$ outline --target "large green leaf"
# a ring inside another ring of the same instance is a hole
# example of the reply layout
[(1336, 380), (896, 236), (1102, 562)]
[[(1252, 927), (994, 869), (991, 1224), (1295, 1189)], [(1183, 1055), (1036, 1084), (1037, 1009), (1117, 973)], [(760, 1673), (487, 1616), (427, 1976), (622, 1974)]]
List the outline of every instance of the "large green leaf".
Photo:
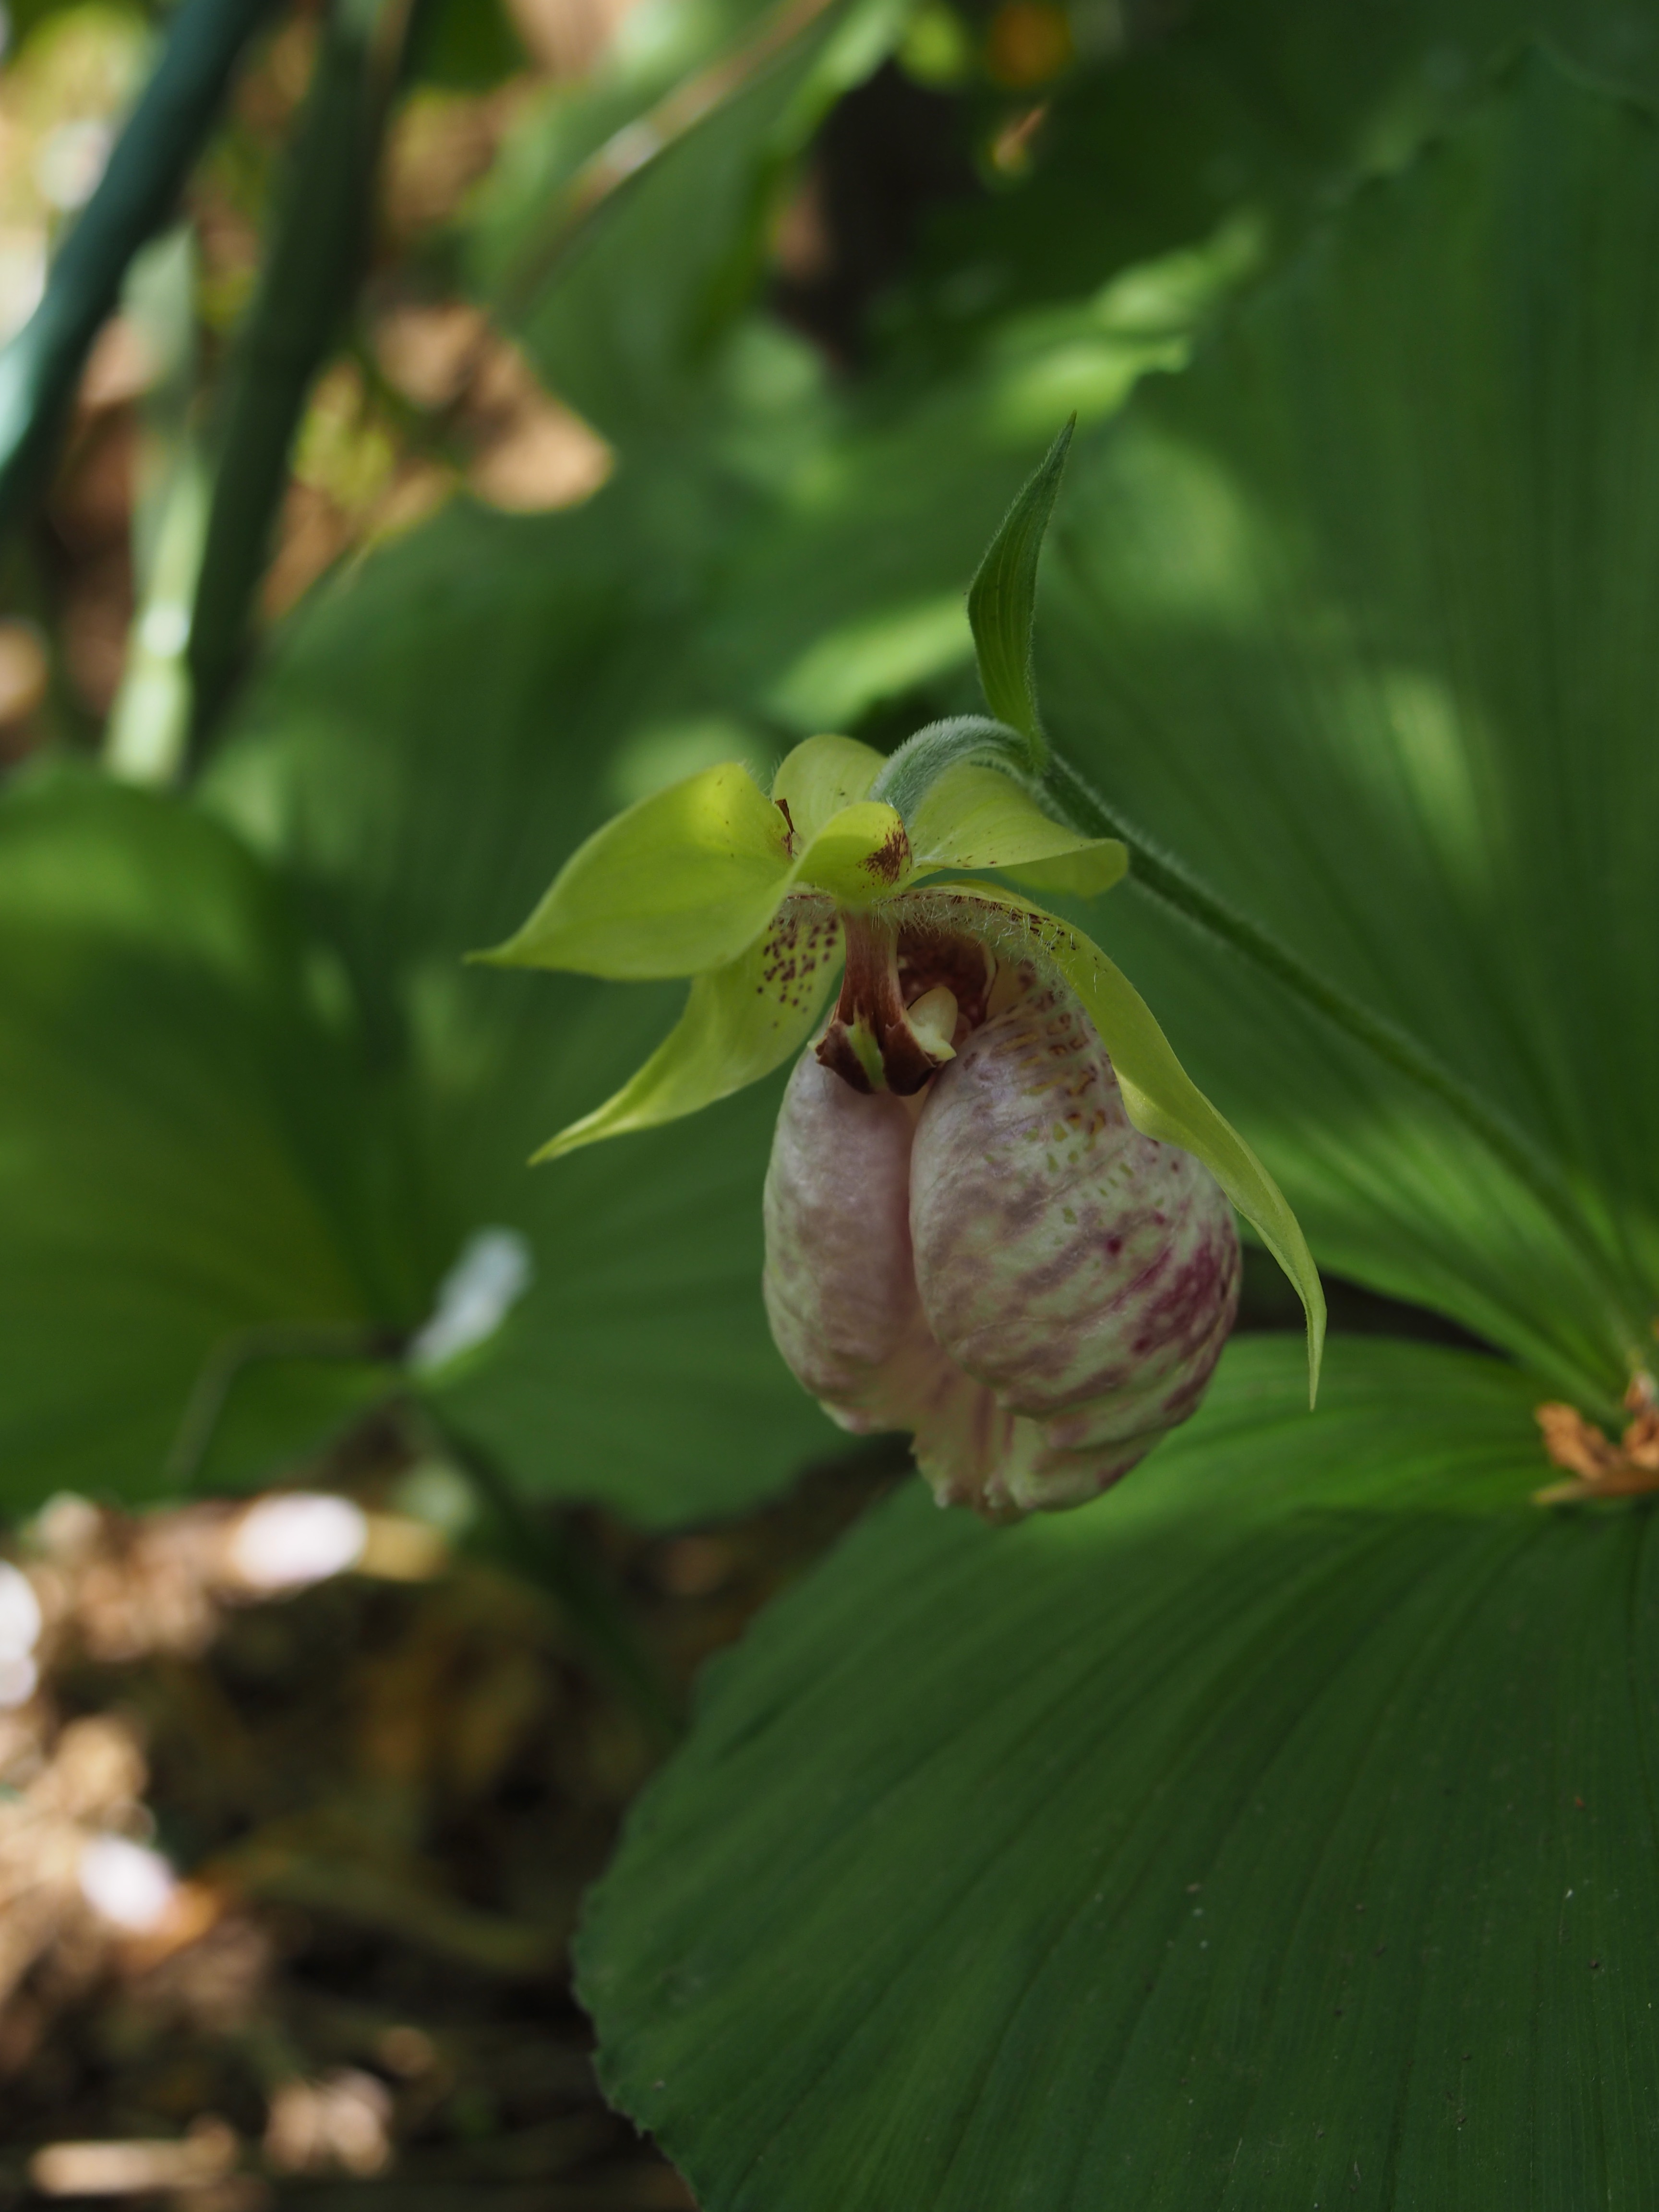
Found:
[(607, 2086), (683, 2166), (708, 2212), (840, 2212), (854, 2204), (937, 2212), (1275, 2206), (1559, 2208), (1646, 2202), (1659, 2108), (1659, 1895), (1652, 1881), (1659, 1559), (1650, 1515), (1548, 1516), (1526, 1502), (1540, 1463), (1520, 1381), (1493, 1362), (1381, 1341), (1335, 1340), (1320, 1414), (1306, 1414), (1298, 1346), (1264, 1338), (1231, 1346), (1201, 1413), (1098, 1505), (997, 1533), (937, 1510), (910, 1485), (711, 1670), (692, 1738), (637, 1804), (618, 1860), (591, 1901), (580, 1951)]
[[(763, 274), (767, 232), (782, 179), (834, 100), (878, 67), (902, 28), (909, 0), (824, 0), (806, 9), (775, 5), (763, 12), (726, 5), (680, 11), (710, 32), (749, 17), (747, 38), (711, 55), (712, 39), (676, 35), (667, 43), (687, 64), (696, 53), (708, 64), (574, 167), (570, 157), (599, 115), (617, 118), (630, 84), (662, 81), (649, 38), (623, 38), (617, 58), (593, 90), (563, 95), (525, 125), (475, 226), (473, 258), (479, 283), (523, 333), (539, 366), (562, 395), (613, 436), (688, 428), (706, 411), (708, 373), (732, 322), (748, 303)], [(672, 20), (659, 8), (643, 28), (669, 32)]]
[[(600, 1103), (673, 1027), (684, 986), (596, 984), (581, 978), (464, 966), (465, 953), (509, 936), (574, 847), (621, 801), (708, 760), (708, 731), (653, 720), (697, 599), (677, 578), (665, 587), (657, 526), (621, 486), (581, 514), (526, 524), (459, 508), (313, 607), (259, 686), (211, 779), (210, 796), (283, 871), (305, 919), (345, 977), (398, 1212), (428, 1295), (479, 1231), (505, 1226), (527, 1241), (535, 1280), (493, 1337), (424, 1385), (441, 1409), (524, 1480), (562, 1496), (600, 1496), (648, 1521), (727, 1511), (785, 1482), (835, 1434), (776, 1358), (762, 1314), (760, 1195), (780, 1086), (774, 1079), (692, 1120), (531, 1169), (528, 1158), (550, 1133)], [(743, 731), (714, 731), (715, 758), (742, 750)]]
[(1659, 1153), (1651, 1139), (1659, 1078), (1659, 755), (1651, 738), (1659, 631), (1646, 613), (1659, 579), (1659, 131), (1648, 110), (1586, 88), (1533, 54), (1464, 125), (1398, 178), (1368, 188), (1183, 377), (1152, 386), (1080, 458), (1056, 528), (1039, 656), (1052, 727), (1121, 808), (1324, 975), (1409, 1033), (1512, 1129), (1568, 1197), (1553, 1212), (1451, 1114), (1250, 970), (1144, 904), (1115, 900), (1106, 942), (1167, 1022), (1175, 1048), (1251, 1135), (1328, 1266), (1453, 1313), (1607, 1406), (1644, 1354), (1659, 1288)]
[(907, 270), (898, 328), (910, 344), (947, 357), (972, 333), (1022, 306), (1071, 300), (1120, 270), (1210, 235), (1220, 223), (1249, 221), (1270, 252), (1294, 248), (1320, 204), (1357, 176), (1392, 168), (1480, 96), (1492, 61), (1528, 33), (1542, 33), (1604, 82), (1659, 95), (1659, 38), (1650, 13), (1624, 0), (1395, 0), (1389, 6), (1331, 5), (1328, 0), (1193, 0), (1178, 16), (1128, 14), (1129, 36), (1107, 58), (1089, 59), (1057, 86), (1022, 179), (981, 201), (949, 200), (934, 215)]
[(422, 1289), (377, 1200), (368, 1123), (345, 1049), (317, 1012), (313, 981), (270, 878), (222, 830), (172, 802), (65, 774), (15, 782), (0, 805), (0, 1507), (15, 1510), (62, 1486), (143, 1497), (161, 1491), (191, 1398), (213, 1364), (254, 1354), (213, 1468), (237, 1474), (299, 1449), (387, 1388), (388, 1373), (362, 1355), (369, 1336), (405, 1329), (422, 1316)]

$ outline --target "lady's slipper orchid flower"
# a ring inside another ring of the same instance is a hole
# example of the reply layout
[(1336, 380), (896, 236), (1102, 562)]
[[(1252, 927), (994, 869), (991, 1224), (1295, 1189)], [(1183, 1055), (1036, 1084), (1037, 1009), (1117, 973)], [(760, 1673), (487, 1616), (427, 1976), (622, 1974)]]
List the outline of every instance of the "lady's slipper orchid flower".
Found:
[(1318, 1282), (1293, 1215), (1256, 1157), (1189, 1080), (1140, 996), (1091, 939), (1027, 896), (1025, 884), (1089, 895), (1124, 873), (1124, 847), (1067, 828), (999, 768), (961, 761), (939, 774), (906, 818), (874, 792), (889, 763), (855, 740), (822, 735), (795, 748), (765, 794), (741, 764), (717, 766), (639, 803), (599, 830), (573, 856), (525, 927), (491, 959), (625, 979), (692, 977), (685, 1015), (659, 1050), (616, 1096), (553, 1139), (539, 1158), (691, 1113), (801, 1055), (781, 1119), (767, 1194), (767, 1297), (775, 1338), (796, 1373), (848, 1428), (909, 1428), (935, 1492), (994, 1516), (1081, 1502), (1121, 1474), (1195, 1406), (1235, 1315), (1239, 1260), (1228, 1199), (1246, 1215), (1304, 1292)]
[(766, 1301), (775, 1342), (798, 1377), (848, 1430), (905, 1429), (940, 1503), (968, 1503), (992, 1519), (1082, 1503), (1123, 1474), (1196, 1407), (1236, 1315), (1240, 1256), (1229, 1201), (1250, 1221), (1299, 1291), (1308, 1317), (1311, 1398), (1325, 1326), (1319, 1279), (1295, 1218), (1261, 1162), (1188, 1079), (1134, 988), (1088, 937), (1027, 896), (1028, 889), (1090, 896), (1111, 888), (1128, 865), (1124, 844), (1073, 826), (1099, 804), (1048, 745), (1038, 720), (1030, 655), (1038, 556), (1072, 433), (1068, 424), (1004, 520), (968, 594), (982, 687), (997, 718), (930, 725), (888, 758), (844, 736), (811, 737), (787, 757), (767, 796), (741, 764), (717, 766), (635, 805), (578, 849), (520, 933), (489, 958), (620, 979), (692, 978), (683, 1020), (617, 1096), (553, 1138), (538, 1158), (690, 1114), (798, 1058), (780, 1116), (765, 1194)]

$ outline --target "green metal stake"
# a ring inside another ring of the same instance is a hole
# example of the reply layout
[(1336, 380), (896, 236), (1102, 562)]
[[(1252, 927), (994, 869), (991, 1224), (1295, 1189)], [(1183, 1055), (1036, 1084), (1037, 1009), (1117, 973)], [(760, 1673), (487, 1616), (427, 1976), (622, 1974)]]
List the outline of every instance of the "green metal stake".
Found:
[(287, 180), (258, 290), (233, 354), (218, 447), (217, 471), (190, 628), (188, 655), (193, 696), (191, 750), (198, 767), (242, 670), (276, 515), (287, 483), (289, 453), (313, 379), (337, 343), (355, 296), (368, 242), (373, 185), (386, 121), (417, 11), (410, 0), (332, 0), (303, 114), (289, 153)]
[(271, 0), (184, 0), (158, 64), (112, 154), (100, 184), (52, 262), (44, 297), (28, 322), (0, 355), (0, 537), (15, 526), (46, 465), (94, 336), (114, 307), (125, 271), (137, 251), (164, 225), (219, 113), (235, 66), (252, 35), (271, 9)]

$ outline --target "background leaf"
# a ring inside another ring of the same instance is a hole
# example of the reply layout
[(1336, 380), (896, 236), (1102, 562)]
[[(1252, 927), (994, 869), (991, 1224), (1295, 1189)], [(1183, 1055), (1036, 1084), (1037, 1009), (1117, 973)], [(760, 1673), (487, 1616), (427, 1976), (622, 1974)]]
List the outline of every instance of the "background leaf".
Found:
[(1066, 2212), (1120, 2201), (1188, 2212), (1241, 2202), (1538, 2207), (1640, 2197), (1659, 2075), (1654, 1892), (1640, 1876), (1657, 1840), (1644, 1773), (1656, 1747), (1648, 1680), (1659, 1623), (1651, 1516), (1547, 1517), (1524, 1502), (1540, 1462), (1523, 1388), (1494, 1362), (1382, 1342), (1340, 1344), (1319, 1415), (1307, 1416), (1296, 1346), (1247, 1339), (1231, 1346), (1206, 1407), (1098, 1506), (992, 1534), (905, 1488), (711, 1673), (695, 1736), (639, 1803), (620, 1857), (591, 1902), (581, 1954), (611, 2088), (683, 2165), (708, 2212), (891, 2202), (931, 2212), (1027, 2202)]
[(1264, 260), (1293, 252), (1322, 208), (1359, 176), (1391, 172), (1482, 97), (1494, 58), (1537, 34), (1600, 81), (1652, 97), (1659, 94), (1659, 36), (1650, 16), (1625, 0), (1406, 0), (1386, 8), (1328, 7), (1315, 0), (1195, 0), (1178, 17), (1133, 15), (1115, 48), (1097, 51), (1054, 87), (1030, 169), (988, 199), (949, 201), (933, 214), (887, 316), (890, 343), (937, 363), (1015, 311), (1073, 301), (1121, 271), (1247, 220)]
[[(660, 9), (629, 44), (648, 57), (652, 30), (666, 31), (684, 63), (699, 49), (708, 64), (647, 116), (628, 89), (662, 82), (656, 68), (616, 70), (593, 91), (555, 102), (539, 125), (521, 132), (510, 164), (479, 219), (472, 250), (477, 283), (502, 304), (544, 373), (563, 396), (611, 435), (648, 435), (690, 428), (732, 321), (745, 308), (763, 272), (767, 228), (789, 169), (836, 98), (877, 68), (903, 27), (908, 0), (830, 0), (811, 9), (711, 8), (687, 10), (697, 29), (672, 32)], [(599, 118), (613, 131), (623, 122), (630, 136), (595, 142)], [(720, 42), (715, 26), (738, 27), (741, 18), (747, 40)]]
[[(459, 508), (316, 605), (253, 698), (212, 780), (211, 797), (275, 862), (346, 981), (385, 1157), (397, 1166), (399, 1217), (429, 1290), (480, 1228), (504, 1224), (528, 1239), (535, 1284), (488, 1345), (426, 1386), (441, 1410), (526, 1482), (562, 1496), (601, 1497), (648, 1522), (726, 1511), (784, 1483), (835, 1434), (776, 1358), (761, 1311), (760, 1195), (781, 1078), (678, 1124), (531, 1170), (526, 1162), (549, 1133), (601, 1103), (668, 1034), (685, 999), (683, 985), (625, 986), (463, 965), (465, 952), (511, 933), (570, 851), (622, 800), (638, 797), (630, 773), (666, 782), (683, 771), (673, 737), (653, 751), (650, 702), (688, 611), (640, 550), (651, 526), (623, 496), (576, 514), (527, 525)], [(629, 754), (617, 741), (632, 729), (649, 741)], [(738, 750), (720, 730), (715, 758)]]
[[(63, 1486), (143, 1498), (168, 1488), (164, 1463), (205, 1361), (252, 1330), (292, 1327), (352, 1337), (410, 1326), (422, 1316), (421, 1287), (377, 1199), (363, 1102), (340, 1042), (319, 1019), (301, 951), (266, 874), (220, 829), (176, 805), (69, 773), (15, 782), (0, 805), (0, 1477), (9, 1504), (21, 1508)], [(222, 1479), (299, 1451), (386, 1389), (386, 1372), (366, 1361), (283, 1361), (276, 1392), (252, 1374), (211, 1467)]]

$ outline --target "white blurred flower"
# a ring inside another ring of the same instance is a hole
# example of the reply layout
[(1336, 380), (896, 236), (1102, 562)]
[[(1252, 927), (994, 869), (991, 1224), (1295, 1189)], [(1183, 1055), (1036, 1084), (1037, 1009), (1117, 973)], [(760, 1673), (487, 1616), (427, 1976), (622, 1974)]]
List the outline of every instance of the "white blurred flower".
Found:
[(407, 1356), (410, 1365), (417, 1370), (435, 1369), (490, 1337), (534, 1279), (533, 1259), (528, 1242), (520, 1232), (507, 1227), (487, 1227), (476, 1231), (468, 1240), (458, 1261), (441, 1283), (434, 1314), (410, 1343)]
[(89, 1839), (82, 1848), (78, 1866), (79, 1886), (85, 1901), (104, 1919), (130, 1932), (141, 1933), (155, 1929), (165, 1917), (177, 1894), (178, 1884), (171, 1866), (160, 1853), (118, 1835), (102, 1835)]
[(240, 1516), (228, 1541), (227, 1562), (233, 1580), (251, 1591), (270, 1592), (296, 1589), (330, 1577), (356, 1565), (363, 1553), (368, 1532), (366, 1516), (356, 1503), (328, 1493), (289, 1492), (260, 1498)]
[(0, 1560), (0, 1660), (31, 1653), (39, 1639), (43, 1624), (39, 1601), (28, 1577), (9, 1561)]
[(11, 1563), (0, 1559), (0, 1710), (24, 1704), (35, 1690), (39, 1677), (34, 1650), (41, 1633), (42, 1617), (38, 1598), (27, 1577)]

